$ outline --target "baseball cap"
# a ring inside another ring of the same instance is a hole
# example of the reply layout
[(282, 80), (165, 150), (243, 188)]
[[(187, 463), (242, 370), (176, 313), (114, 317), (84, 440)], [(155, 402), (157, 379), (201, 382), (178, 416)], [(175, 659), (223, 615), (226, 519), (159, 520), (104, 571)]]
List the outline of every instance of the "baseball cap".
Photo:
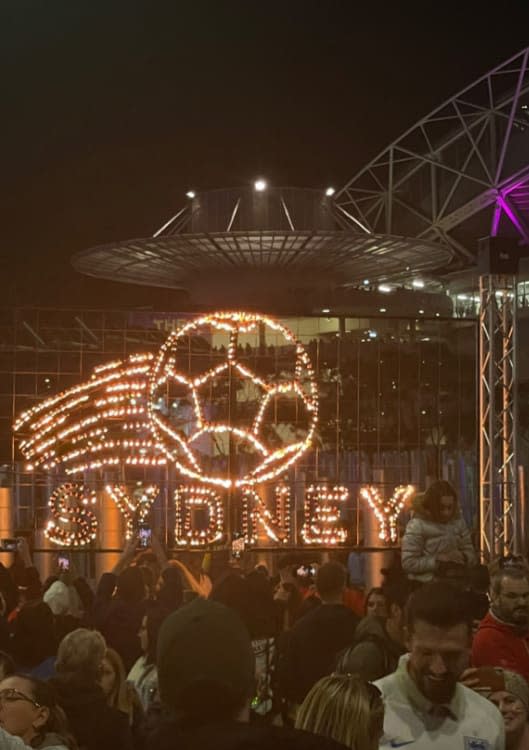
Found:
[(237, 613), (219, 602), (198, 598), (169, 615), (163, 623), (159, 632), (157, 654), (158, 680), (161, 699), (169, 708), (185, 710), (187, 705), (195, 704), (203, 696), (222, 696), (226, 705), (243, 704), (245, 699), (251, 696), (254, 684), (255, 661), (249, 633)]

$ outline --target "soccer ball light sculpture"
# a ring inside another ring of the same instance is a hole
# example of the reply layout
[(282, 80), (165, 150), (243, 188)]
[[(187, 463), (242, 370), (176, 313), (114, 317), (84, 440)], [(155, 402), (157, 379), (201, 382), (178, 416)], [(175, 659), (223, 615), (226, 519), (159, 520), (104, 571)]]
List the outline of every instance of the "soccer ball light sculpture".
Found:
[(298, 459), (311, 445), (317, 422), (318, 403), (316, 382), (308, 354), (292, 332), (275, 320), (253, 313), (227, 312), (202, 316), (184, 325), (169, 336), (155, 360), (151, 372), (149, 392), (149, 422), (156, 442), (170, 461), (174, 463), (182, 474), (201, 482), (226, 488), (251, 486), (279, 475)]

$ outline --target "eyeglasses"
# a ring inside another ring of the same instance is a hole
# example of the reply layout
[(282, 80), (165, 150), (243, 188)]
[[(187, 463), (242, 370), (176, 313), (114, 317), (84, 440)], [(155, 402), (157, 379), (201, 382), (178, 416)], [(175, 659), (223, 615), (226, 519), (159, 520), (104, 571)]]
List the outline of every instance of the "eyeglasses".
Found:
[(21, 692), (17, 690), (13, 689), (5, 689), (0, 691), (0, 703), (12, 703), (18, 701), (25, 701), (30, 703), (36, 708), (41, 708), (41, 704), (40, 704), (28, 696)]

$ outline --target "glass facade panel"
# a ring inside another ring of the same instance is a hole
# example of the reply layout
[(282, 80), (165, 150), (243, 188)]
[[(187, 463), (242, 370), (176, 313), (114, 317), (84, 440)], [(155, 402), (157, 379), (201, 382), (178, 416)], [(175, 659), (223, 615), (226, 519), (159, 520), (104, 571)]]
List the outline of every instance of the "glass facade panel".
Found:
[[(297, 336), (310, 356), (319, 390), (319, 423), (313, 446), (288, 473), (290, 481), (305, 481), (414, 483), (422, 487), (428, 479), (443, 476), (456, 483), (470, 515), (475, 511), (475, 489), (476, 449), (476, 321), (469, 319), (406, 319), (382, 315), (370, 317), (290, 317), (279, 320)], [(168, 334), (194, 316), (170, 312), (124, 311), (23, 310), (0, 315), (0, 465), (15, 461), (21, 477), (16, 483), (19, 507), (36, 508), (49, 497), (48, 478), (25, 476), (23, 470), (25, 462), (17, 446), (22, 437), (11, 432), (13, 416), (55, 393), (89, 379), (94, 367), (138, 352), (156, 353)], [(290, 367), (290, 356), (277, 335), (267, 329), (265, 336), (255, 333), (241, 338), (237, 351), (241, 362), (255, 372), (279, 375)], [(215, 366), (225, 358), (225, 350), (214, 342), (204, 342), (202, 349), (182, 340), (182, 365), (195, 374)], [(277, 397), (267, 410), (267, 419), (276, 426), (282, 422), (303, 423), (298, 403)], [(176, 481), (171, 469), (134, 469), (129, 475), (150, 477), (159, 472), (161, 484)], [(204, 394), (215, 409), (222, 400), (222, 381), (217, 392)], [(242, 390), (235, 406), (243, 417), (249, 392)], [(87, 480), (103, 483), (106, 472)], [(64, 479), (59, 469), (52, 485)]]

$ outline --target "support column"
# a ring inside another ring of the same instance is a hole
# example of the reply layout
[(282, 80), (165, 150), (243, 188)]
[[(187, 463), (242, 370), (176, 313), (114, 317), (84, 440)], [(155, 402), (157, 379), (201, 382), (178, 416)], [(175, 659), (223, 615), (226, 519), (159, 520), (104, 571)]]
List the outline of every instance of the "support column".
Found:
[(34, 545), (35, 549), (40, 551), (33, 553), (33, 562), (39, 571), (42, 582), (50, 576), (57, 573), (57, 555), (59, 548), (50, 541), (46, 536), (43, 528), (37, 528), (34, 532)]
[[(6, 487), (0, 487), (0, 539), (5, 538), (12, 538), (14, 535), (14, 525), (13, 502), (11, 489)], [(8, 568), (13, 562), (13, 552), (0, 552), (0, 561)]]
[(516, 349), (517, 284), (515, 275), (497, 275), (490, 274), (480, 276), (479, 361), (480, 529), (480, 549), (482, 561), (487, 562), (495, 556), (519, 551), (519, 533), (517, 505), (517, 473), (518, 469), (516, 431), (517, 426)]
[(114, 565), (118, 562), (125, 538), (123, 519), (122, 515), (116, 505), (106, 492), (98, 491), (98, 504), (100, 509), (99, 516), (99, 524), (98, 545), (99, 549), (96, 553), (96, 560), (95, 565), (96, 571), (96, 580), (99, 580), (102, 574), (111, 570)]
[[(387, 565), (391, 555), (391, 550), (382, 549), (375, 551), (366, 553), (366, 591), (373, 587), (381, 585), (383, 577), (380, 571)], [(381, 547), (382, 543), (379, 537), (379, 529), (378, 522), (374, 514), (366, 503), (362, 514), (363, 522), (364, 546), (368, 548)], [(385, 492), (384, 479), (384, 469), (373, 469), (373, 483), (381, 485), (381, 492)]]

